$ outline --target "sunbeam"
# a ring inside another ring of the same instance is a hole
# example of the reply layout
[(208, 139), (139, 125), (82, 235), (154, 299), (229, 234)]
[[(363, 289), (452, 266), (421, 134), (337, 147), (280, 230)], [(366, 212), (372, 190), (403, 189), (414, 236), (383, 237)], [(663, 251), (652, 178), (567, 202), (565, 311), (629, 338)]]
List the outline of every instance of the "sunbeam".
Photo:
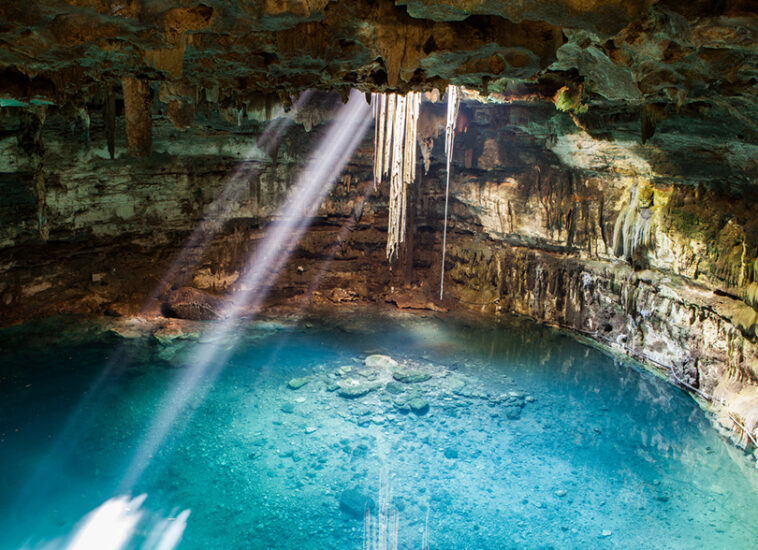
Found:
[(353, 90), (347, 103), (341, 108), (298, 178), (285, 203), (276, 217), (278, 221), (270, 226), (266, 236), (251, 256), (237, 286), (238, 290), (223, 311), (223, 320), (213, 326), (197, 347), (194, 361), (181, 376), (175, 387), (167, 396), (130, 462), (120, 485), (120, 492), (130, 492), (171, 430), (182, 430), (175, 424), (190, 398), (203, 399), (205, 391), (198, 384), (202, 380), (206, 387), (215, 379), (234, 347), (238, 322), (243, 315), (255, 315), (280, 271), (309, 225), (311, 219), (362, 138), (370, 123), (370, 107), (359, 92)]
[[(242, 163), (231, 177), (219, 195), (210, 206), (206, 215), (184, 244), (179, 254), (161, 280), (154, 288), (144, 305), (143, 310), (148, 307), (166, 288), (176, 283), (181, 271), (190, 271), (196, 263), (187, 261), (189, 254), (198, 248), (202, 251), (214, 237), (229, 218), (232, 210), (250, 181), (259, 174), (261, 167), (257, 162), (252, 167)], [(261, 149), (270, 157), (276, 149), (298, 113), (308, 102), (312, 95), (312, 91), (305, 91), (298, 99), (285, 117), (279, 117), (272, 120), (250, 150), (247, 157), (256, 149)]]
[[(49, 450), (36, 466), (17, 498), (15, 509), (24, 509), (27, 503), (33, 503), (44, 486), (48, 484), (51, 471), (56, 471), (56, 467), (78, 444), (77, 430), (84, 415), (93, 415), (98, 402), (102, 402), (107, 392), (106, 384), (113, 381), (114, 377), (131, 363), (128, 350), (122, 345), (112, 355), (69, 416)], [(244, 162), (229, 178), (222, 191), (209, 207), (206, 215), (184, 244), (179, 254), (158, 284), (154, 286), (143, 303), (142, 312), (146, 312), (150, 306), (167, 287), (176, 283), (181, 271), (190, 269), (196, 264), (188, 259), (190, 252), (205, 249), (230, 215), (250, 179), (256, 177), (261, 168), (258, 162), (251, 167)], [(286, 116), (272, 119), (245, 156), (251, 156), (256, 149), (262, 150), (270, 157), (292, 124), (295, 117), (311, 98), (313, 92), (307, 91), (300, 96)]]

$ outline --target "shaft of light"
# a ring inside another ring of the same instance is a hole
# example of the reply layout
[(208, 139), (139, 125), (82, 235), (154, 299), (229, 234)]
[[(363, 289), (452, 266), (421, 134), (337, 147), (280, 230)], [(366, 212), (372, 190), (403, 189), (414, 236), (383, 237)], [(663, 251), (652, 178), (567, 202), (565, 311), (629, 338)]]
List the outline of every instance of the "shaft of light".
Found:
[[(48, 483), (51, 470), (55, 471), (55, 464), (61, 461), (61, 456), (68, 456), (68, 452), (78, 446), (77, 430), (84, 414), (94, 414), (91, 409), (102, 395), (107, 382), (111, 379), (114, 373), (129, 363), (127, 351), (120, 347), (107, 363), (67, 420), (50, 449), (35, 467), (32, 474), (19, 493), (14, 508), (21, 508), (28, 502), (36, 498), (41, 487)], [(259, 173), (260, 167), (256, 165), (252, 169), (243, 163), (230, 177), (220, 194), (208, 208), (208, 213), (186, 241), (181, 251), (161, 280), (150, 293), (143, 307), (143, 311), (153, 302), (165, 287), (174, 283), (180, 270), (192, 267), (192, 263), (186, 261), (191, 251), (198, 248), (203, 249), (213, 238), (225, 220), (229, 219), (232, 209), (247, 186), (247, 182)], [(270, 122), (248, 152), (248, 157), (256, 148), (261, 149), (270, 156), (292, 124), (294, 117), (308, 102), (312, 95), (312, 91), (305, 91), (298, 99), (285, 117), (278, 117)]]
[[(360, 142), (370, 122), (369, 107), (361, 93), (353, 90), (346, 105), (342, 106), (290, 193), (277, 218), (282, 221), (272, 225), (263, 240), (252, 255), (238, 284), (239, 288), (223, 311), (224, 319), (216, 324), (198, 347), (194, 363), (185, 369), (177, 384), (164, 401), (148, 431), (142, 440), (121, 482), (121, 491), (130, 492), (171, 429), (176, 433), (181, 430), (174, 424), (191, 397), (202, 399), (233, 349), (237, 337), (235, 330), (243, 313), (255, 314), (262, 304), (279, 271), (284, 265), (310, 223), (320, 204)], [(203, 388), (197, 387), (201, 380), (205, 383)]]
[(84, 516), (77, 524), (71, 534), (48, 542), (25, 544), (21, 550), (123, 550), (127, 548), (139, 548), (143, 550), (174, 550), (179, 544), (186, 528), (190, 510), (173, 511), (170, 517), (148, 510), (145, 505), (147, 493), (134, 497), (123, 495), (110, 498)]
[[(196, 248), (204, 249), (207, 243), (212, 240), (225, 221), (230, 218), (231, 211), (246, 188), (249, 181), (260, 173), (260, 168), (257, 164), (250, 168), (242, 163), (231, 177), (219, 195), (208, 208), (208, 212), (204, 218), (197, 226), (185, 243), (178, 256), (149, 297), (145, 307), (156, 299), (160, 292), (168, 286), (174, 283), (180, 270), (192, 267), (186, 261), (190, 252)], [(312, 93), (309, 89), (300, 96), (286, 116), (272, 120), (257, 140), (255, 146), (250, 149), (248, 156), (256, 149), (262, 149), (266, 155), (271, 156), (292, 123), (295, 116), (311, 98)]]

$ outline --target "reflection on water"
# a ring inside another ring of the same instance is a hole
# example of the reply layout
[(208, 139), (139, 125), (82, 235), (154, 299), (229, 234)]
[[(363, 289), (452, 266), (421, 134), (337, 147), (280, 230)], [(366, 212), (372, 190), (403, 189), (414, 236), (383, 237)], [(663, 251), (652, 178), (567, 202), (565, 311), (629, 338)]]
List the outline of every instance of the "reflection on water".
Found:
[(144, 494), (133, 498), (124, 495), (111, 498), (86, 515), (75, 527), (71, 535), (34, 546), (25, 546), (25, 548), (36, 548), (40, 550), (119, 550), (123, 548), (139, 548), (147, 550), (173, 550), (179, 544), (186, 526), (190, 511), (184, 510), (174, 517), (159, 518), (142, 507), (148, 495)]
[(21, 501), (16, 497), (118, 343), (94, 338), (50, 345), (30, 327), (0, 332), (0, 548), (88, 548), (106, 531), (108, 543), (97, 548), (203, 549), (208, 548), (360, 549), (627, 548), (750, 548), (758, 532), (752, 513), (758, 505), (758, 473), (751, 458), (723, 440), (690, 398), (670, 385), (545, 328), (516, 321), (497, 327), (414, 317), (372, 318), (359, 315), (343, 321), (325, 321), (310, 328), (258, 323), (247, 332), (215, 382), (203, 381), (177, 426), (153, 456), (132, 497), (114, 493), (146, 427), (165, 404), (163, 398), (193, 357), (194, 339), (136, 340), (127, 345), (130, 360), (90, 403), (65, 448), (56, 447), (56, 460), (45, 462), (45, 476), (31, 500)]

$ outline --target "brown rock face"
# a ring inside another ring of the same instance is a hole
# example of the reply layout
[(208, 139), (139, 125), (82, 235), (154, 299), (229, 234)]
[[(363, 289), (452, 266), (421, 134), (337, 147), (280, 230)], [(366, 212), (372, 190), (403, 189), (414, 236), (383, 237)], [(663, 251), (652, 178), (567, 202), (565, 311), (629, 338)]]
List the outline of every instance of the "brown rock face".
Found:
[(209, 321), (223, 319), (223, 301), (216, 297), (195, 288), (183, 287), (171, 293), (164, 305), (166, 316), (195, 321), (204, 320)]
[(151, 93), (148, 83), (142, 80), (127, 77), (122, 80), (124, 96), (124, 107), (129, 154), (134, 157), (145, 157), (150, 155), (152, 151), (152, 117), (150, 109), (151, 103)]
[(0, 10), (4, 39), (0, 45), (0, 69), (6, 68), (6, 79), (0, 79), (0, 95), (28, 103), (38, 96), (62, 105), (69, 97), (94, 96), (102, 82), (116, 82), (125, 77), (142, 78), (152, 82), (178, 80), (197, 89), (224, 90), (241, 103), (250, 91), (280, 92), (291, 95), (315, 88), (345, 91), (355, 87), (365, 91), (442, 88), (449, 82), (503, 93), (518, 82), (542, 82), (554, 91), (562, 85), (583, 83), (586, 92), (599, 99), (681, 103), (688, 98), (702, 97), (706, 90), (731, 97), (751, 92), (756, 74), (754, 41), (757, 33), (755, 6), (748, 2), (696, 3), (684, 1), (565, 0), (510, 2), (491, 0), (376, 0), (262, 1), (226, 2), (210, 0), (193, 4), (174, 0), (160, 2), (87, 0), (42, 0), (34, 3), (6, 0)]

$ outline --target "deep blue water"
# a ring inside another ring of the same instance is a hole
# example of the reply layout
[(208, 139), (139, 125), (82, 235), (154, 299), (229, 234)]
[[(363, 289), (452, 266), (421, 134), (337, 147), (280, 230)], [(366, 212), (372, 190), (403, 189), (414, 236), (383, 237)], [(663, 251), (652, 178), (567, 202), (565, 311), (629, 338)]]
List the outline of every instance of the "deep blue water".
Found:
[[(362, 549), (364, 544), (364, 513), (396, 515), (399, 548), (420, 549), (425, 536), (430, 549), (563, 548), (754, 548), (758, 539), (758, 472), (753, 459), (720, 436), (693, 400), (669, 384), (551, 330), (518, 320), (496, 326), (420, 317), (366, 317), (358, 314), (345, 320), (293, 325), (258, 323), (248, 328), (216, 376), (201, 376), (188, 401), (122, 501), (146, 494), (144, 501), (130, 503), (142, 515), (131, 531), (116, 521), (105, 532), (127, 531), (126, 548), (172, 548), (168, 534), (161, 547), (156, 537), (174, 525), (179, 533), (189, 510), (179, 549)], [(158, 415), (181, 403), (172, 392), (199, 353), (196, 338), (161, 344), (152, 338), (125, 340), (114, 336), (85, 334), (61, 320), (0, 331), (0, 550), (23, 548), (70, 548), (86, 514), (124, 493), (124, 477)], [(399, 362), (398, 366), (365, 367), (365, 357), (380, 352)], [(422, 382), (391, 380), (397, 372), (430, 377)], [(371, 392), (353, 399), (340, 394), (356, 385)], [(300, 389), (287, 388), (288, 380), (310, 377)], [(71, 336), (51, 339), (49, 334), (64, 331)]]

